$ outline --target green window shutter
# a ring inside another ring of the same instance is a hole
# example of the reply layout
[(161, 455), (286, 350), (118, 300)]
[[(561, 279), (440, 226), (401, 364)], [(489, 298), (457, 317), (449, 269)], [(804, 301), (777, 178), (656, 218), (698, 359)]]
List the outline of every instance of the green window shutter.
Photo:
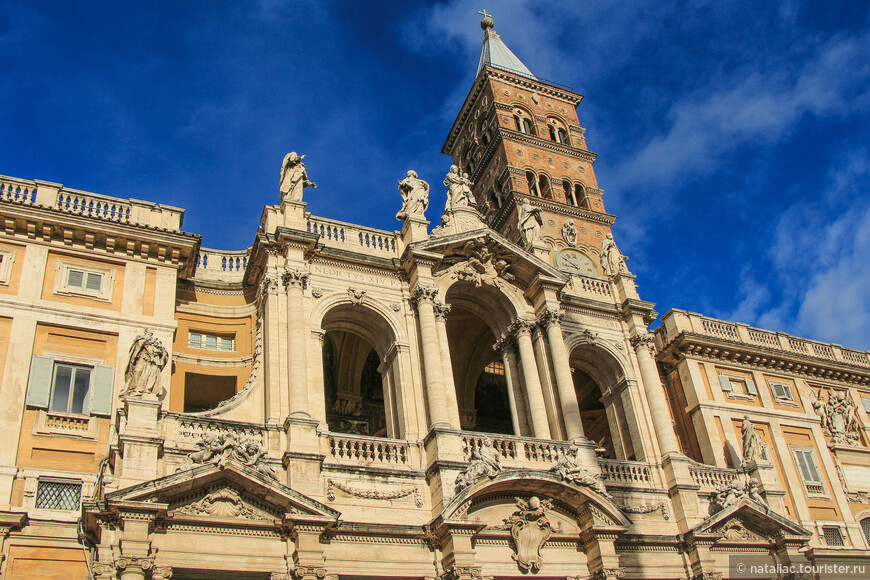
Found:
[(749, 394), (757, 396), (758, 395), (758, 391), (756, 386), (753, 380), (747, 378), (745, 382), (747, 390)]
[(723, 375), (719, 375), (719, 380), (721, 388), (724, 392), (732, 392), (732, 386), (730, 380), (727, 376)]
[(38, 355), (33, 355), (30, 370), (25, 401), (26, 405), (35, 407), (44, 408), (48, 408), (54, 364), (54, 358)]
[(90, 413), (94, 415), (109, 416), (111, 415), (113, 397), (114, 367), (103, 365), (95, 365), (92, 377), (92, 399)]

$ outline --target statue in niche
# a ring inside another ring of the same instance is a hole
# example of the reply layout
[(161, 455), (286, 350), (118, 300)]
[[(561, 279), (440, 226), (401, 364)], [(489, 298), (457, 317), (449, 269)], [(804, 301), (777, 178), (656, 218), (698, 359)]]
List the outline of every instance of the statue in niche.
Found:
[(521, 234), (523, 240), (527, 246), (540, 241), (541, 228), (543, 221), (541, 214), (541, 209), (537, 207), (533, 207), (527, 199), (523, 199), (518, 208), (518, 224)]
[(475, 205), (472, 197), (471, 187), (473, 184), (468, 178), (467, 174), (460, 174), (459, 169), (456, 165), (451, 165), (443, 183), (448, 189), (446, 211), (450, 211), (459, 207), (472, 207)]
[(500, 453), (493, 445), (492, 439), (484, 436), (479, 447), (472, 447), (471, 460), (467, 468), (457, 476), (455, 483), (455, 488), (457, 493), (472, 485), (481, 479), (486, 478), (494, 478), (502, 468), (500, 464)]
[(560, 450), (557, 462), (550, 470), (560, 476), (562, 480), (567, 481), (579, 486), (585, 487), (589, 487), (608, 499), (612, 499), (612, 496), (608, 493), (604, 484), (601, 480), (601, 474), (593, 472), (584, 468), (580, 456), (580, 448), (576, 446), (574, 454), (569, 453), (564, 450)]
[(396, 215), (396, 220), (404, 220), (413, 217), (425, 219), (424, 213), (428, 207), (429, 185), (426, 181), (419, 179), (417, 173), (412, 170), (408, 170), (406, 178), (398, 182), (398, 188), (403, 200), (403, 207)]
[(860, 428), (854, 404), (847, 392), (829, 391), (826, 399), (822, 399), (825, 389), (821, 389), (819, 396), (813, 403), (814, 410), (821, 417), (821, 426), (825, 434), (832, 438), (832, 444), (860, 445)]
[(743, 465), (753, 461), (758, 461), (762, 456), (763, 444), (754, 425), (749, 419), (749, 415), (745, 415), (742, 424), (741, 431), (742, 441)]
[(547, 518), (546, 511), (552, 508), (552, 502), (548, 500), (541, 500), (535, 496), (531, 496), (527, 502), (520, 498), (516, 498), (518, 509), (508, 518), (504, 519), (505, 525), (509, 526), (516, 553), (512, 557), (519, 567), (525, 572), (537, 572), (543, 567), (543, 560), (541, 552), (542, 547), (553, 531), (553, 526)]
[(607, 233), (602, 244), (601, 259), (601, 265), (604, 275), (610, 277), (628, 271), (625, 262), (628, 258), (620, 251), (615, 242), (611, 233)]
[(158, 338), (154, 337), (152, 329), (147, 329), (144, 334), (137, 337), (132, 344), (129, 353), (128, 363), (125, 370), (125, 387), (119, 396), (126, 397), (141, 397), (145, 395), (154, 395), (161, 396), (163, 390), (160, 384), (160, 374), (168, 362), (170, 356)]
[(290, 152), (285, 157), (282, 164), (279, 189), (282, 200), (293, 201), (302, 201), (303, 193), (305, 187), (317, 188), (316, 184), (310, 181), (307, 174), (305, 165), (302, 161), (305, 155), (300, 156), (295, 152)]

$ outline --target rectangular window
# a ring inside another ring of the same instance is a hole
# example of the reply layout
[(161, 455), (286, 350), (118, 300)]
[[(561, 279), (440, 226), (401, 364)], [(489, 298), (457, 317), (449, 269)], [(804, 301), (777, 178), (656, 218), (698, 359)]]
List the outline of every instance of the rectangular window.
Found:
[(232, 337), (204, 334), (202, 333), (189, 332), (189, 347), (193, 348), (226, 352), (233, 352), (235, 349), (234, 338)]
[(92, 367), (59, 363), (55, 365), (49, 409), (54, 412), (77, 414), (88, 414), (87, 406), (89, 399)]
[(779, 401), (793, 402), (793, 398), (791, 390), (790, 385), (781, 383), (770, 383), (776, 400)]
[(862, 398), (862, 403), (865, 411), (869, 414), (870, 414), (870, 399), (866, 398)]
[(103, 274), (101, 273), (86, 271), (71, 268), (67, 270), (66, 288), (91, 293), (99, 294), (102, 292)]
[(44, 479), (40, 478), (37, 484), (36, 499), (36, 508), (73, 511), (78, 510), (81, 498), (82, 483), (78, 481)]
[(759, 395), (755, 384), (751, 379), (741, 376), (719, 374), (719, 380), (721, 389), (726, 393), (744, 398)]
[(805, 486), (808, 495), (819, 496), (826, 496), (826, 491), (820, 473), (817, 462), (815, 460), (813, 451), (809, 449), (793, 449), (793, 454)]

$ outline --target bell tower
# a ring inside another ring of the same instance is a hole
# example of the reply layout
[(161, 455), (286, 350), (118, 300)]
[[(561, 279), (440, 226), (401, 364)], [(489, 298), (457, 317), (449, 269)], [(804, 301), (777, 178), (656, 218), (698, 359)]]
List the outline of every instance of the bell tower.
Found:
[[(599, 260), (601, 245), (616, 217), (606, 214), (593, 167), (596, 154), (588, 150), (584, 130), (580, 125), (576, 109), (583, 97), (568, 87), (535, 76), (505, 44), (494, 30), (491, 16), (481, 11), (484, 40), (476, 78), (441, 150), (472, 180), (477, 207), (490, 227), (522, 246), (530, 249), (568, 274), (601, 275)], [(525, 201), (540, 218), (540, 231), (530, 235), (523, 235), (521, 207)], [(534, 244), (526, 237), (536, 237)]]

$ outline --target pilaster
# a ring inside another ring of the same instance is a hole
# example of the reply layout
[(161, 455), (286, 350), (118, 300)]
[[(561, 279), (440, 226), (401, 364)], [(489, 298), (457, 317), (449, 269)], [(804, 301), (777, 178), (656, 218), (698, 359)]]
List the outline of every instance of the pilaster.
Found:
[(128, 397), (124, 399), (123, 417), (118, 426), (118, 435), (120, 459), (116, 468), (116, 478), (119, 488), (155, 479), (158, 475), (158, 459), (163, 449), (163, 440), (160, 436), (159, 425), (161, 402), (153, 395), (146, 395), (141, 398)]

